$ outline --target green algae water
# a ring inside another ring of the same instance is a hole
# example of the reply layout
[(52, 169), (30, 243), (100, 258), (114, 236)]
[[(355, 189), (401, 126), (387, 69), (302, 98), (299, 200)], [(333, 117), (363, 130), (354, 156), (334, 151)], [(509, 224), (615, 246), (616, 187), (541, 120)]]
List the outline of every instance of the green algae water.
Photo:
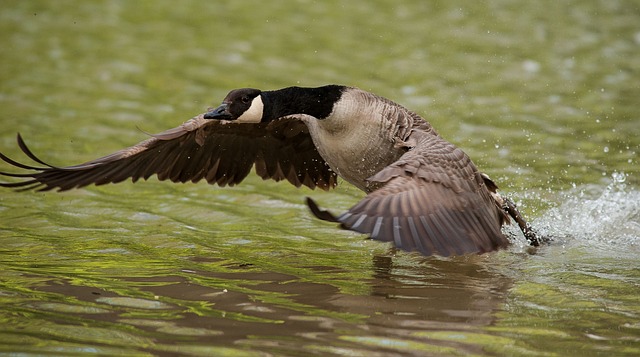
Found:
[[(145, 140), (146, 133), (169, 129), (219, 103), (230, 89), (249, 86), (269, 90), (293, 85), (316, 86), (333, 83), (357, 86), (401, 103), (427, 118), (445, 138), (459, 146), (515, 200), (537, 230), (554, 238), (554, 242), (531, 253), (514, 226), (505, 228), (515, 239), (511, 249), (489, 254), (451, 258), (425, 257), (390, 250), (388, 246), (312, 218), (303, 201), (308, 195), (335, 212), (346, 210), (364, 195), (344, 181), (332, 192), (311, 191), (250, 176), (237, 188), (150, 181), (99, 186), (64, 193), (0, 191), (0, 355), (80, 355), (349, 356), (450, 355), (635, 356), (640, 354), (640, 174), (640, 5), (637, 1), (523, 2), (505, 0), (488, 2), (248, 2), (6, 1), (0, 4), (0, 153), (25, 162), (14, 138), (19, 131), (35, 154), (53, 165), (74, 165)], [(0, 172), (13, 170), (2, 162)]]

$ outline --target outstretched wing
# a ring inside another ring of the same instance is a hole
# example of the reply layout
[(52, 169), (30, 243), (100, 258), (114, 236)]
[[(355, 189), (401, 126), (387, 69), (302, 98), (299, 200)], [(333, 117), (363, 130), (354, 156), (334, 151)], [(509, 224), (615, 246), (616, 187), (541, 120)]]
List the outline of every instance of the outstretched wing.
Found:
[(17, 138), (18, 144), (26, 155), (45, 167), (36, 167), (20, 163), (0, 154), (0, 158), (11, 165), (31, 171), (26, 173), (14, 173), (0, 172), (0, 175), (23, 178), (22, 182), (0, 183), (1, 187), (10, 187), (24, 190), (37, 189), (44, 191), (57, 188), (61, 191), (93, 184), (118, 183), (131, 177), (134, 182), (141, 178), (146, 179), (156, 174), (160, 180), (170, 180), (174, 182), (196, 182), (202, 179), (221, 186), (238, 184), (245, 178), (255, 164), (257, 174), (264, 179), (287, 180), (297, 187), (304, 185), (312, 188), (319, 187), (326, 190), (335, 187), (337, 177), (318, 153), (312, 141), (305, 124), (294, 118), (285, 118), (267, 123), (242, 123), (204, 119), (202, 114), (177, 127), (158, 134), (136, 145), (79, 165), (64, 167), (54, 167), (42, 161), (29, 150), (19, 134)]
[(418, 251), (425, 255), (437, 254), (444, 256), (488, 252), (507, 246), (509, 242), (500, 230), (507, 217), (494, 201), (481, 175), (465, 153), (439, 137), (428, 135), (419, 140), (417, 145), (402, 156), (399, 160), (369, 179), (383, 185), (372, 192), (347, 212), (337, 217), (319, 209), (312, 200), (307, 201), (313, 213), (320, 219), (339, 222), (344, 228), (367, 234), (373, 239), (393, 242), (396, 247), (408, 251)]

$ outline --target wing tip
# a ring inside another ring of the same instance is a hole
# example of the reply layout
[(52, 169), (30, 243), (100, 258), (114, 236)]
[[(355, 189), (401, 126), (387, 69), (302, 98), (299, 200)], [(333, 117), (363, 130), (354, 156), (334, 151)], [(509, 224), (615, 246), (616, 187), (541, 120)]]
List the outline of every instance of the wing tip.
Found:
[(306, 203), (313, 215), (317, 218), (322, 220), (336, 223), (340, 223), (340, 221), (331, 213), (329, 211), (320, 209), (316, 202), (312, 199), (310, 197), (306, 197)]

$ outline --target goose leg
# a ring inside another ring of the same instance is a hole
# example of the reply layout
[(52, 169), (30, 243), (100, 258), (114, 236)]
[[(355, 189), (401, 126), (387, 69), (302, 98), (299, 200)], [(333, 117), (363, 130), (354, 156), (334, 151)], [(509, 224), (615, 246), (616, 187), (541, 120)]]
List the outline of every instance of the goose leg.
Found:
[(515, 220), (519, 227), (522, 231), (525, 237), (531, 246), (538, 247), (541, 243), (545, 243), (549, 241), (549, 239), (544, 237), (540, 237), (537, 233), (536, 234), (530, 224), (526, 221), (517, 209), (516, 205), (509, 199), (505, 197), (504, 200), (505, 205), (504, 208), (507, 213)]

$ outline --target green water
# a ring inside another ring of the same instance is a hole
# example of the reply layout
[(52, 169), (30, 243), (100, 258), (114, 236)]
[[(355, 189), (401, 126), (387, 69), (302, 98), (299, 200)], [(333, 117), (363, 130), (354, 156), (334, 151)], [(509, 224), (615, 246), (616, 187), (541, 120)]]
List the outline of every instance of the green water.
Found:
[[(330, 356), (464, 355), (631, 356), (640, 355), (640, 168), (640, 5), (637, 1), (349, 2), (300, 2), (92, 1), (5, 1), (0, 4), (0, 151), (13, 159), (25, 160), (14, 140), (19, 131), (36, 154), (53, 165), (77, 164), (144, 140), (145, 134), (170, 128), (218, 103), (231, 88), (250, 86), (269, 90), (292, 85), (315, 86), (331, 83), (353, 85), (390, 98), (427, 117), (443, 136), (461, 147), (513, 198), (538, 229), (556, 240), (530, 255), (520, 236), (509, 250), (484, 255), (442, 259), (392, 252), (389, 247), (312, 218), (303, 203), (307, 195), (337, 213), (347, 209), (364, 195), (344, 182), (329, 194), (250, 177), (237, 188), (220, 188), (203, 183), (181, 185), (157, 181), (101, 186), (66, 193), (0, 191), (0, 354), (39, 355), (309, 355)], [(13, 169), (3, 162), (0, 172)]]

